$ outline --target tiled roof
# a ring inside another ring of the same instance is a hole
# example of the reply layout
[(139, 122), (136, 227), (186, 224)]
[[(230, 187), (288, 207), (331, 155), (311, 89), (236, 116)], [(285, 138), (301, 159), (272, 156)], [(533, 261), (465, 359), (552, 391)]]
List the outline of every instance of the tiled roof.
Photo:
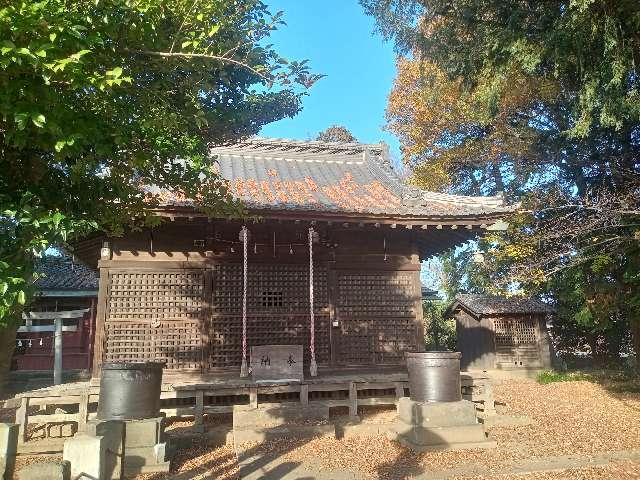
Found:
[(524, 297), (507, 297), (490, 295), (470, 294), (458, 294), (455, 298), (454, 302), (448, 310), (450, 312), (461, 306), (467, 310), (478, 315), (515, 314), (526, 314), (551, 313), (554, 311), (552, 307), (538, 300)]
[(440, 300), (440, 298), (437, 291), (425, 286), (421, 286), (421, 296), (422, 300), (426, 300), (430, 301), (435, 300)]
[(59, 256), (47, 255), (39, 259), (36, 263), (36, 273), (45, 275), (36, 280), (35, 285), (36, 289), (41, 292), (46, 291), (98, 291), (99, 278), (96, 272), (81, 263), (73, 261), (72, 257), (64, 253)]
[[(216, 157), (220, 174), (227, 180), (234, 195), (244, 201), (249, 208), (264, 210), (313, 210), (317, 211), (382, 215), (436, 217), (495, 215), (509, 211), (504, 205), (502, 197), (481, 197), (459, 196), (424, 191), (405, 184), (391, 166), (386, 146), (382, 144), (343, 143), (256, 138), (241, 143), (213, 148), (210, 153)], [(167, 205), (187, 205), (188, 201), (166, 195), (165, 200)]]

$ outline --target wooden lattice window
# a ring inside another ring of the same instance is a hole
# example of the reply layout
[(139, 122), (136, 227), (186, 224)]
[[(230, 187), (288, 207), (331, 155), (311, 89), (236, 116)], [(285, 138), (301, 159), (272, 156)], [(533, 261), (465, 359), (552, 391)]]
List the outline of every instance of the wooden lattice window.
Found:
[[(305, 365), (309, 362), (308, 350), (310, 329), (308, 273), (308, 265), (248, 264), (247, 301), (247, 329), (248, 345), (288, 344), (305, 346)], [(217, 264), (212, 268), (211, 319), (209, 323), (209, 367), (214, 368), (237, 368), (241, 363), (242, 333), (242, 264)], [(318, 266), (314, 272), (314, 304), (316, 327), (316, 354), (318, 363), (327, 363), (330, 357), (329, 328), (326, 269)]]
[(495, 319), (494, 324), (495, 338), (496, 346), (514, 346), (535, 344), (537, 340), (535, 320), (531, 318), (525, 319)]
[(178, 322), (174, 321), (166, 321), (159, 324), (124, 322), (109, 322), (105, 324), (105, 361), (109, 362), (146, 361), (166, 361), (166, 369), (173, 370), (196, 370), (200, 368), (202, 357), (202, 347), (200, 325), (197, 321)]
[(338, 345), (338, 357), (341, 363), (352, 364), (395, 364), (402, 363), (405, 351), (417, 349), (417, 333), (415, 309), (419, 283), (416, 272), (343, 272), (338, 275), (338, 312), (341, 328)]
[(108, 302), (107, 321), (116, 321), (138, 319), (154, 320), (185, 319), (199, 319), (202, 315), (202, 298), (204, 290), (204, 276), (202, 271), (171, 271), (153, 272), (115, 271), (109, 273)]
[(389, 272), (379, 273), (345, 273), (338, 276), (339, 297), (338, 302), (341, 315), (358, 317), (385, 316), (397, 317), (402, 316), (413, 317), (417, 292), (415, 278), (415, 272)]
[(262, 294), (262, 307), (281, 307), (284, 305), (283, 296), (283, 291), (263, 291)]
[(193, 370), (201, 368), (203, 354), (202, 329), (204, 302), (204, 275), (201, 270), (138, 271), (123, 270), (109, 272), (108, 297), (105, 323), (104, 354), (104, 361), (135, 361), (154, 360), (165, 361), (168, 369)]

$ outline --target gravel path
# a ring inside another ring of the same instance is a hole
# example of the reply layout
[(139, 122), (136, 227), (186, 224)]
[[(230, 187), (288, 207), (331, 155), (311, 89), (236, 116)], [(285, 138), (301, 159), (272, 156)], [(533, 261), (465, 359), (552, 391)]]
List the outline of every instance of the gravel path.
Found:
[[(421, 474), (426, 470), (435, 471), (448, 469), (464, 464), (485, 467), (487, 472), (481, 477), (459, 477), (455, 478), (490, 478), (490, 471), (531, 458), (573, 454), (588, 457), (595, 454), (640, 448), (640, 393), (618, 393), (619, 385), (612, 383), (605, 386), (587, 381), (557, 383), (542, 385), (530, 380), (511, 380), (495, 386), (496, 399), (504, 405), (499, 408), (503, 414), (525, 416), (531, 419), (531, 425), (507, 427), (493, 427), (488, 429), (491, 436), (498, 441), (498, 449), (492, 450), (443, 451), (415, 454), (380, 436), (351, 438), (339, 440), (323, 436), (306, 442), (278, 441), (256, 447), (257, 451), (271, 452), (278, 451), (283, 461), (303, 464), (322, 472), (347, 469), (362, 474), (365, 478), (402, 479)], [(500, 476), (494, 478), (563, 479), (640, 478), (640, 463), (629, 461), (616, 464), (573, 469), (562, 472), (550, 472), (510, 476)], [(381, 411), (381, 421), (386, 422), (390, 413)], [(367, 422), (375, 422), (375, 414), (367, 418)]]
[[(598, 456), (605, 459), (614, 452), (640, 450), (640, 389), (634, 387), (632, 392), (621, 392), (620, 383), (610, 381), (606, 385), (585, 381), (540, 385), (530, 380), (511, 380), (494, 386), (500, 412), (507, 415), (526, 416), (532, 421), (529, 425), (488, 428), (489, 433), (498, 443), (498, 448), (491, 450), (442, 451), (416, 454), (381, 436), (365, 436), (337, 440), (328, 436), (302, 441), (281, 440), (248, 447), (251, 455), (279, 455), (281, 463), (300, 465), (310, 471), (319, 472), (322, 478), (331, 478), (331, 472), (352, 471), (357, 478), (390, 480), (417, 477), (426, 472), (441, 472), (466, 466), (470, 471), (447, 477), (453, 480), (516, 480), (569, 480), (640, 479), (640, 459), (619, 459), (614, 463), (602, 465), (589, 465), (589, 460)], [(238, 466), (232, 446), (209, 448), (196, 446), (182, 452), (172, 461), (172, 474), (139, 476), (137, 480), (186, 479), (205, 479), (238, 480)], [(563, 471), (505, 474), (523, 464), (538, 459), (544, 464), (546, 457), (571, 456), (588, 465), (576, 469), (571, 466)], [(393, 414), (381, 408), (366, 416), (366, 423), (387, 423)]]

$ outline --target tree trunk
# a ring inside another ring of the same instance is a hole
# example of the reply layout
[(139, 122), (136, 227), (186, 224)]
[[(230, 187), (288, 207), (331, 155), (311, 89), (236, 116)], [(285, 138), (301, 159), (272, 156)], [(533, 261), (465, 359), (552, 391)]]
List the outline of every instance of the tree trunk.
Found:
[(631, 331), (632, 339), (633, 350), (635, 355), (635, 368), (637, 372), (640, 372), (640, 319), (632, 319), (630, 323), (630, 327)]
[(0, 328), (0, 398), (5, 398), (6, 394), (5, 392), (6, 388), (7, 377), (11, 367), (12, 358), (15, 348), (17, 330), (19, 326), (18, 322), (11, 322), (6, 326)]

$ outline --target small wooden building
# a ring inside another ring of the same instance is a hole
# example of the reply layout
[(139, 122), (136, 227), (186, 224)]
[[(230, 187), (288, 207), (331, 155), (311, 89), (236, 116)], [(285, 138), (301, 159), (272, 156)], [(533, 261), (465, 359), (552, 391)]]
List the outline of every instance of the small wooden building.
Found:
[(253, 345), (303, 345), (305, 371), (315, 364), (321, 372), (366, 367), (401, 366), (405, 352), (424, 349), (421, 300), (420, 261), (484, 232), (508, 211), (501, 197), (464, 197), (423, 191), (406, 185), (392, 169), (386, 146), (255, 138), (239, 144), (212, 149), (211, 155), (234, 196), (244, 201), (251, 216), (245, 219), (207, 218), (187, 200), (159, 190), (152, 190), (165, 200), (158, 213), (167, 220), (159, 227), (111, 239), (89, 239), (77, 245), (76, 254), (95, 262), (101, 250), (95, 367), (106, 361), (164, 360), (167, 364), (164, 376), (239, 373)]
[(551, 352), (549, 336), (547, 330), (547, 322), (554, 309), (542, 302), (530, 298), (469, 294), (458, 294), (445, 315), (456, 319), (457, 349), (462, 353), (461, 366), (462, 370), (513, 369), (524, 369), (547, 368), (551, 367)]
[(35, 283), (36, 293), (35, 301), (24, 315), (23, 325), (18, 329), (15, 348), (11, 366), (12, 371), (43, 371), (52, 370), (54, 365), (54, 318), (62, 318), (63, 330), (62, 369), (68, 371), (90, 371), (92, 366), (93, 348), (95, 329), (95, 310), (98, 293), (98, 273), (63, 252), (59, 255), (47, 255), (37, 261), (35, 270), (39, 276)]

